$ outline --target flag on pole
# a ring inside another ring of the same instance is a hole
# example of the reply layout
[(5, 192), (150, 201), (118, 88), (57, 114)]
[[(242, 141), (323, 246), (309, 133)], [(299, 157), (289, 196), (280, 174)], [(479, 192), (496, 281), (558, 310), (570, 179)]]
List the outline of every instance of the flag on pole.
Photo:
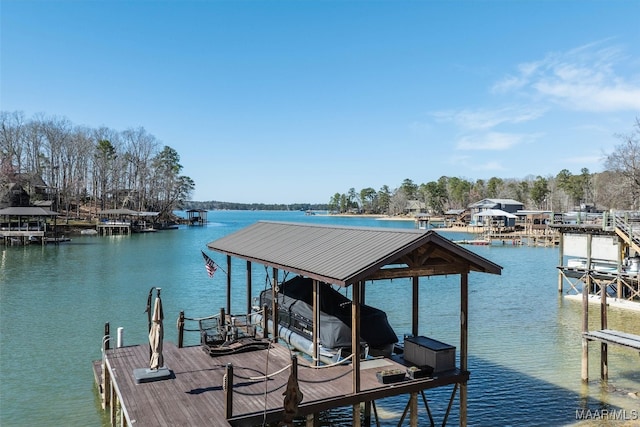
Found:
[(205, 267), (209, 276), (209, 277), (213, 277), (218, 267), (216, 263), (208, 256), (203, 252), (205, 251), (201, 251), (203, 257), (205, 261)]

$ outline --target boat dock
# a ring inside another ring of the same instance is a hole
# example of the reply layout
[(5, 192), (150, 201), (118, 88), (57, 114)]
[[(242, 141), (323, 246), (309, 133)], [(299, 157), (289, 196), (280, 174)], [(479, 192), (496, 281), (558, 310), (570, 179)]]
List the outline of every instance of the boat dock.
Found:
[[(589, 342), (595, 341), (600, 343), (600, 379), (607, 382), (609, 369), (608, 358), (608, 345), (615, 345), (640, 350), (640, 336), (623, 331), (608, 329), (608, 308), (610, 298), (624, 302), (617, 307), (640, 306), (640, 271), (638, 271), (638, 258), (640, 254), (640, 218), (613, 214), (604, 216), (602, 224), (575, 224), (554, 226), (560, 231), (558, 278), (558, 292), (563, 295), (565, 281), (569, 284), (568, 293), (576, 297), (580, 296), (582, 303), (582, 339), (581, 378), (586, 384), (589, 380)], [(589, 330), (589, 304), (595, 300), (599, 302), (600, 330)], [(579, 258), (567, 259), (568, 255)]]
[[(435, 425), (426, 396), (426, 391), (439, 387), (451, 387), (451, 395), (440, 425), (444, 425), (457, 395), (460, 427), (467, 425), (468, 337), (469, 272), (501, 274), (502, 267), (448, 240), (434, 231), (330, 226), (263, 221), (207, 244), (208, 248), (226, 257), (226, 305), (217, 322), (221, 339), (210, 341), (201, 321), (211, 318), (198, 319), (200, 335), (200, 346), (183, 347), (184, 311), (178, 319), (178, 346), (168, 343), (164, 348), (165, 377), (149, 383), (133, 374), (150, 370), (151, 344), (104, 350), (104, 358), (93, 366), (113, 425), (201, 425), (214, 423), (218, 425), (251, 426), (274, 422), (292, 426), (294, 416), (305, 417), (307, 426), (319, 426), (319, 413), (334, 408), (351, 406), (353, 426), (370, 425), (372, 411), (376, 418), (375, 400), (395, 396), (405, 396), (408, 402), (402, 420), (408, 413), (410, 426)], [(363, 350), (363, 311), (367, 283), (391, 280), (406, 280), (407, 291), (397, 296), (405, 300), (412, 333), (397, 350), (373, 357)], [(420, 277), (460, 275), (459, 307), (455, 316), (459, 331), (458, 347), (420, 336), (419, 303)], [(311, 280), (304, 281), (313, 295), (307, 327), (312, 348), (298, 348), (304, 357), (295, 353), (290, 330), (283, 336), (278, 306), (277, 289), (287, 281), (280, 281), (280, 271), (290, 272)], [(320, 303), (321, 283), (351, 289), (351, 299), (337, 307), (347, 312), (343, 324), (349, 328), (350, 340), (340, 348), (349, 354), (336, 363), (322, 364), (323, 328)], [(271, 283), (272, 307), (262, 306), (262, 326), (248, 321), (236, 323), (242, 316), (230, 316), (232, 288), (232, 257), (246, 261), (246, 268), (239, 272), (245, 276), (247, 301), (242, 315), (250, 319), (257, 313), (251, 303), (253, 262), (264, 265)], [(241, 338), (256, 342), (251, 348), (227, 345)], [(419, 394), (426, 409), (427, 420), (418, 413)], [(203, 253), (208, 271), (217, 264)], [(111, 342), (107, 328), (103, 342), (106, 346)], [(147, 313), (151, 303), (150, 293)]]
[[(360, 362), (360, 393), (351, 393), (353, 364), (348, 364), (319, 369), (312, 367), (307, 359), (294, 355), (283, 345), (273, 343), (269, 349), (214, 357), (209, 356), (200, 346), (178, 347), (172, 343), (166, 343), (164, 348), (165, 364), (173, 374), (169, 380), (136, 384), (133, 369), (147, 366), (149, 359), (149, 345), (139, 345), (113, 349), (105, 351), (104, 370), (100, 361), (94, 363), (94, 370), (101, 394), (109, 412), (112, 425), (132, 426), (215, 425), (254, 426), (283, 419), (283, 396), (291, 370), (292, 357), (297, 357), (298, 384), (304, 397), (298, 408), (298, 417), (307, 417), (307, 425), (319, 425), (313, 415), (331, 408), (342, 407), (392, 396), (407, 395), (407, 401), (414, 398), (410, 394), (423, 390), (450, 385), (452, 390), (469, 379), (469, 372), (454, 370), (423, 379), (405, 379), (399, 382), (382, 385), (375, 374), (381, 370), (400, 369), (404, 372), (407, 367), (402, 361), (385, 358)], [(447, 414), (432, 414), (441, 423)], [(231, 366), (232, 374), (228, 375)]]

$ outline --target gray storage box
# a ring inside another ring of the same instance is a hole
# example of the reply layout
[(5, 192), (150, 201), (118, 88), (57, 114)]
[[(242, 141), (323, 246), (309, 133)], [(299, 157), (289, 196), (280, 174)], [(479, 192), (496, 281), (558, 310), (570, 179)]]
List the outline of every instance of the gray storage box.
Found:
[(428, 366), (432, 367), (434, 373), (450, 370), (455, 368), (455, 347), (423, 336), (407, 337), (404, 343), (404, 358), (406, 362), (411, 363), (417, 366)]

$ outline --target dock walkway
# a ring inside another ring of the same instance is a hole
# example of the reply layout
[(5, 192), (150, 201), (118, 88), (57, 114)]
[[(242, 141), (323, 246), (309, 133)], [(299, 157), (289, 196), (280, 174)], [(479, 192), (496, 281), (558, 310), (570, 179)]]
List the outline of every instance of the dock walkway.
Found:
[[(105, 365), (111, 381), (104, 391), (113, 390), (111, 402), (118, 401), (121, 409), (118, 422), (112, 409), (112, 425), (165, 426), (216, 425), (252, 426), (283, 419), (283, 397), (290, 371), (291, 354), (288, 348), (276, 343), (270, 349), (215, 357), (211, 357), (199, 346), (179, 348), (174, 343), (166, 342), (164, 348), (165, 364), (172, 372), (171, 379), (145, 383), (136, 383), (133, 373), (133, 369), (148, 367), (149, 345), (127, 346), (106, 351)], [(359, 393), (352, 393), (352, 364), (319, 369), (310, 368), (308, 360), (298, 357), (298, 383), (304, 398), (298, 409), (298, 416), (306, 416), (337, 407), (342, 407), (386, 397), (412, 393), (449, 384), (453, 385), (468, 381), (469, 373), (455, 369), (430, 378), (408, 379), (396, 383), (382, 384), (377, 380), (376, 372), (389, 369), (407, 369), (402, 360), (378, 359), (361, 362), (361, 389)], [(233, 364), (233, 381), (232, 416), (227, 419), (227, 394), (223, 387), (227, 364)], [(93, 363), (97, 382), (102, 383), (101, 362)], [(266, 382), (262, 377), (275, 373)]]
[(584, 333), (585, 338), (602, 342), (609, 344), (613, 344), (628, 347), (633, 349), (640, 350), (640, 335), (631, 334), (615, 330), (603, 329), (605, 330), (593, 331), (589, 331)]

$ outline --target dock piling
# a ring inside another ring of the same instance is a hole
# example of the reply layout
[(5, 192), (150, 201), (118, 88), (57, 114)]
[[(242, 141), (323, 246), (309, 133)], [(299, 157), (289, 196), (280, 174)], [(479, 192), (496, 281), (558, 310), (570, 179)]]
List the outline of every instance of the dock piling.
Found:
[(226, 372), (223, 379), (223, 384), (225, 395), (225, 415), (226, 419), (230, 419), (233, 415), (233, 366), (230, 362), (226, 366)]

